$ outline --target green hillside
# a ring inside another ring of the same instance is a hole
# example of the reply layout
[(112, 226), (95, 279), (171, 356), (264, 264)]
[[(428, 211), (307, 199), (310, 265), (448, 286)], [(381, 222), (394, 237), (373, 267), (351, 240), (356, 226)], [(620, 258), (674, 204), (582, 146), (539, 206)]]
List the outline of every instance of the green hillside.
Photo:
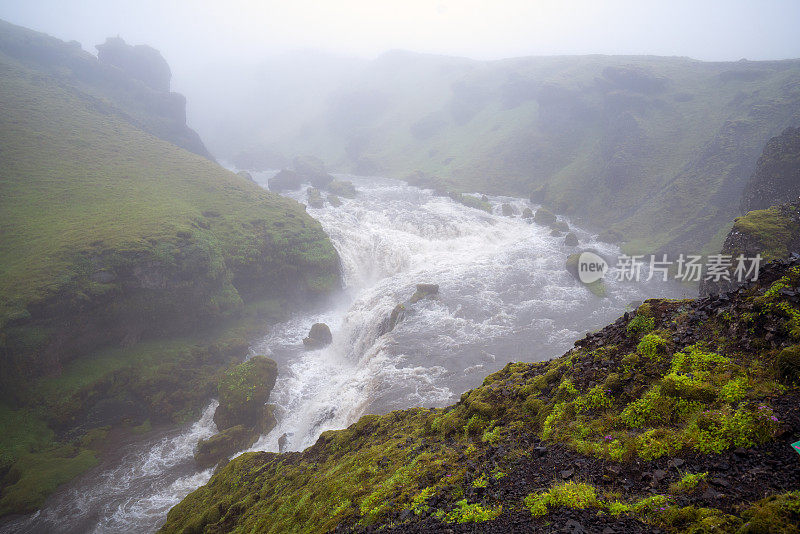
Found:
[(249, 339), (292, 310), (340, 288), (338, 255), (321, 227), (298, 202), (271, 193), (206, 159), (140, 129), (137, 122), (110, 98), (101, 98), (107, 79), (87, 90), (71, 76), (59, 75), (56, 58), (48, 68), (0, 53), (0, 515), (36, 510), (50, 491), (96, 463), (108, 433), (146, 432), (150, 425), (183, 423), (196, 417), (199, 409), (216, 393), (216, 381), (222, 368), (246, 356)]
[[(201, 125), (217, 123), (210, 114), (225, 115), (227, 124), (237, 123), (240, 129), (203, 129), (208, 142), (223, 158), (236, 158), (236, 151), (249, 146), (241, 161), (248, 164), (250, 154), (315, 154), (340, 170), (405, 178), (416, 169), (439, 177), (447, 189), (528, 196), (599, 230), (619, 231), (632, 251), (701, 251), (717, 236), (716, 251), (738, 209), (741, 195), (766, 141), (786, 127), (800, 123), (800, 61), (710, 63), (681, 58), (626, 56), (533, 57), (486, 62), (392, 51), (363, 66), (362, 70), (328, 91), (321, 113), (316, 105), (302, 108), (271, 93), (270, 99), (259, 99), (258, 87), (290, 84), (291, 72), (280, 71), (277, 76), (252, 80), (249, 95), (193, 112)], [(253, 118), (261, 114), (278, 117), (279, 128)], [(247, 76), (234, 83), (249, 83)]]

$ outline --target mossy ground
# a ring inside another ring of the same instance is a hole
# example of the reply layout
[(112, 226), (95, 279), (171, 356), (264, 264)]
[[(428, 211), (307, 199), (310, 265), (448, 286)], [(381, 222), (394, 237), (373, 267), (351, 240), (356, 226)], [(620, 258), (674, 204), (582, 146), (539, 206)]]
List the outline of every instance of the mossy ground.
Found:
[[(21, 409), (0, 404), (0, 515), (35, 511), (55, 488), (92, 467), (103, 453), (105, 432), (111, 429), (111, 422), (118, 431), (132, 435), (150, 431), (152, 425), (179, 425), (194, 421), (205, 403), (217, 393), (217, 385), (227, 366), (244, 358), (249, 346), (247, 341), (270, 324), (285, 318), (288, 308), (285, 302), (273, 298), (249, 303), (240, 317), (229, 319), (199, 335), (150, 340), (128, 348), (105, 349), (70, 362), (58, 376), (41, 377), (30, 384), (28, 397), (23, 400)], [(86, 418), (92, 407), (110, 400), (134, 401), (138, 409), (127, 418), (98, 422)]]
[[(690, 301), (651, 300), (605, 329), (576, 342), (576, 347), (560, 358), (542, 364), (515, 363), (486, 378), (482, 386), (463, 394), (458, 404), (444, 409), (416, 409), (365, 417), (346, 430), (324, 433), (313, 447), (299, 454), (249, 453), (238, 457), (170, 512), (163, 532), (299, 532), (358, 529), (378, 525), (390, 532), (425, 532), (466, 521), (494, 521), (544, 530), (549, 516), (566, 507), (580, 508), (588, 521), (621, 522), (643, 532), (654, 528), (691, 532), (753, 528), (754, 516), (766, 513), (768, 524), (794, 531), (800, 526), (796, 497), (800, 460), (787, 444), (800, 436), (799, 376), (782, 374), (777, 365), (778, 354), (800, 342), (794, 321), (800, 314), (800, 299), (782, 294), (780, 287), (800, 285), (800, 267), (766, 269), (760, 282), (731, 297)], [(706, 478), (727, 495), (708, 489)], [(732, 474), (740, 463), (746, 470)]]

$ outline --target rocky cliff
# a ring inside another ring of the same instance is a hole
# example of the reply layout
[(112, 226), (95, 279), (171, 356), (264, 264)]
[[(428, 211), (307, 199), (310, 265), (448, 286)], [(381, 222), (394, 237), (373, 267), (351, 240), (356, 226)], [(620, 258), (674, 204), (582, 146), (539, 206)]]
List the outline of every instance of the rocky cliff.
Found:
[(778, 136), (771, 138), (766, 145), (757, 163), (755, 171), (745, 189), (741, 203), (741, 209), (743, 213), (795, 201), (800, 197), (800, 128), (787, 128)]
[(95, 97), (97, 106), (121, 116), (136, 127), (206, 158), (213, 159), (197, 133), (186, 125), (186, 101), (184, 96), (169, 91), (170, 69), (159, 52), (147, 45), (129, 46), (121, 38), (109, 38), (105, 44), (98, 45), (99, 58), (85, 52), (77, 42), (67, 43), (38, 32), (0, 21), (0, 52), (9, 59), (78, 90), (85, 95)]
[[(750, 259), (759, 254), (767, 261), (786, 258), (793, 253), (800, 253), (800, 200), (800, 129), (788, 128), (780, 135), (769, 140), (757, 162), (756, 169), (750, 179), (741, 199), (741, 206), (746, 215), (735, 219), (733, 226), (726, 238), (720, 253), (736, 258), (740, 255)], [(705, 295), (728, 291), (739, 285), (736, 280), (703, 281), (700, 286), (700, 294)]]

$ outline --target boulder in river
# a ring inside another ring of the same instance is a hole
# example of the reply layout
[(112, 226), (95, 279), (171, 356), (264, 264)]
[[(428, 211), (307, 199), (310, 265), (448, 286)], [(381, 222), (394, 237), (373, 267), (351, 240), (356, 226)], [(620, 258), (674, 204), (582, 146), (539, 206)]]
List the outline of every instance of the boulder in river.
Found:
[(423, 299), (428, 298), (433, 298), (437, 296), (439, 292), (439, 284), (424, 284), (417, 284), (415, 293), (411, 297), (409, 302), (413, 304)]
[(324, 200), (322, 196), (321, 192), (318, 188), (314, 187), (309, 187), (307, 191), (307, 201), (309, 206), (313, 208), (319, 209), (324, 207)]
[(556, 222), (556, 216), (551, 212), (545, 208), (540, 208), (536, 210), (533, 218), (535, 223), (545, 226), (550, 226)]
[(526, 219), (532, 219), (534, 216), (533, 212), (530, 207), (525, 207), (522, 213), (522, 217)]
[(565, 236), (564, 241), (564, 245), (571, 247), (574, 247), (579, 245), (579, 241), (577, 237), (574, 233), (570, 232)]
[(401, 322), (405, 316), (406, 309), (403, 304), (397, 304), (389, 316), (384, 319), (379, 329), (379, 335), (383, 335), (393, 330), (399, 322)]
[(298, 174), (306, 181), (310, 182), (315, 188), (326, 188), (334, 179), (327, 171), (324, 164), (320, 159), (313, 156), (298, 156), (293, 161), (294, 170)]
[(514, 207), (507, 203), (504, 203), (501, 208), (502, 214), (504, 216), (511, 217), (515, 216), (516, 211), (515, 213)]
[(341, 180), (333, 180), (328, 184), (327, 188), (331, 193), (340, 197), (349, 198), (355, 198), (357, 191), (354, 185), (351, 181)]
[(313, 324), (307, 337), (303, 339), (303, 343), (306, 350), (316, 350), (324, 347), (328, 345), (332, 342), (332, 335), (330, 329), (326, 323), (316, 323)]
[(291, 170), (284, 169), (280, 171), (274, 176), (268, 180), (268, 184), (269, 190), (274, 192), (299, 190), (304, 179), (297, 173)]
[(337, 208), (341, 206), (342, 202), (338, 196), (333, 194), (329, 194), (328, 196), (327, 194), (327, 200), (333, 207)]
[(239, 451), (248, 448), (255, 442), (259, 435), (254, 429), (245, 427), (244, 425), (236, 425), (225, 430), (205, 440), (200, 440), (194, 454), (194, 458), (197, 465), (200, 469), (206, 469), (217, 465)]
[(220, 431), (238, 425), (243, 425), (248, 428), (263, 427), (264, 407), (274, 386), (277, 375), (277, 364), (272, 360), (263, 356), (255, 356), (244, 362), (228, 369), (218, 383), (219, 405), (214, 414), (214, 421)]

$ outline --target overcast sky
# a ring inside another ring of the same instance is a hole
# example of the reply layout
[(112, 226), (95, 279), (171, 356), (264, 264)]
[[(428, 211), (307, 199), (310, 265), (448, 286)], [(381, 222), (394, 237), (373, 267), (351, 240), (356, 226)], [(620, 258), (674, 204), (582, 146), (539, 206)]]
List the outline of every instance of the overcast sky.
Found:
[(0, 18), (62, 38), (81, 42), (86, 50), (95, 53), (94, 45), (117, 33), (131, 44), (147, 43), (161, 50), (176, 74), (207, 62), (232, 58), (248, 61), (292, 49), (318, 49), (340, 54), (373, 57), (389, 49), (403, 49), (487, 59), (526, 55), (575, 54), (646, 54), (687, 56), (702, 60), (777, 59), (800, 57), (800, 0), (647, 1), (493, 0), (411, 0), (393, 1), (367, 0), (315, 1), (303, 0), (255, 1), (99, 0), (0, 0)]

